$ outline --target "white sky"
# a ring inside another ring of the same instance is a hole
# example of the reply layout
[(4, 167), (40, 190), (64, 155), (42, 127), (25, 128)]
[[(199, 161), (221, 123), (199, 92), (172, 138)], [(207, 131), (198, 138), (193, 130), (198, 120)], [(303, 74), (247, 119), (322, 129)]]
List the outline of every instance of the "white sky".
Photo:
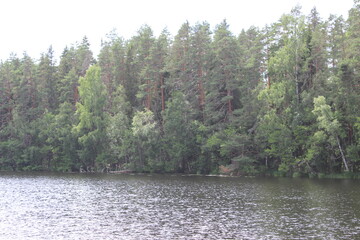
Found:
[(148, 24), (153, 30), (157, 37), (165, 26), (171, 34), (175, 35), (183, 23), (187, 20), (192, 26), (197, 22), (208, 21), (212, 29), (225, 18), (230, 26), (230, 30), (237, 35), (242, 29), (246, 29), (252, 25), (260, 27), (276, 22), (282, 14), (287, 13), (298, 4), (302, 6), (302, 12), (307, 15), (315, 5), (323, 19), (327, 19), (330, 14), (343, 15), (346, 20), (348, 11), (353, 5), (353, 0), (223, 0), (218, 1), (210, 0), (180, 0), (176, 1), (166, 0), (75, 0), (0, 0), (0, 60), (5, 60), (9, 58), (11, 52), (16, 53), (20, 58), (25, 50), (33, 59), (38, 59), (41, 52), (46, 52), (49, 46), (52, 45), (56, 56), (60, 55), (64, 48), (82, 40), (83, 36), (87, 36), (95, 55), (99, 52), (101, 39), (105, 39), (107, 33), (116, 28), (119, 35), (127, 39), (135, 35), (138, 29), (144, 24)]

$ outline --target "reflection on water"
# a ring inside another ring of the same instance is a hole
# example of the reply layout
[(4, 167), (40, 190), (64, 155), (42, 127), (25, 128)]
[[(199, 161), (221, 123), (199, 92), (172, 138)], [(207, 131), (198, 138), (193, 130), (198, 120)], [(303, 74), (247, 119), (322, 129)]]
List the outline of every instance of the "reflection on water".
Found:
[(360, 236), (360, 181), (344, 180), (281, 179), (271, 178), (229, 178), (209, 177), (128, 175), (64, 174), (0, 173), (0, 239), (7, 239), (353, 239)]

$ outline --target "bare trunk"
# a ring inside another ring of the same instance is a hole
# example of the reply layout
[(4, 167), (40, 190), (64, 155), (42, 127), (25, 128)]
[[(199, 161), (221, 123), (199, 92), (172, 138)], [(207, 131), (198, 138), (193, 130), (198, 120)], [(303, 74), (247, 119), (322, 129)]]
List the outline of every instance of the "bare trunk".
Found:
[(145, 107), (147, 110), (151, 110), (151, 91), (150, 84), (150, 80), (147, 80), (146, 84), (147, 82), (146, 94)]
[(343, 152), (340, 142), (339, 137), (336, 137), (338, 145), (341, 155), (345, 168), (345, 171), (349, 171), (349, 170), (346, 159)]
[(201, 111), (203, 107), (205, 102), (205, 95), (203, 85), (202, 79), (203, 75), (202, 67), (200, 65), (198, 68), (198, 84), (199, 100), (199, 104)]
[(73, 93), (74, 97), (73, 101), (74, 99), (74, 105), (76, 105), (76, 103), (77, 103), (79, 99), (79, 96), (78, 87), (76, 86), (73, 87)]
[(8, 122), (12, 121), (13, 117), (12, 116), (13, 106), (12, 108), (13, 104), (12, 105), (13, 101), (11, 86), (9, 81), (7, 81), (7, 90), (6, 92), (7, 96), (7, 100), (8, 104), (7, 111), (8, 115), (6, 119), (4, 120)]
[[(230, 98), (228, 101), (228, 111), (229, 115), (232, 115), (233, 108), (232, 104), (232, 100)], [(227, 96), (232, 96), (232, 91), (231, 90), (227, 90)]]
[(161, 87), (160, 85), (161, 93), (161, 99), (162, 107), (162, 111), (165, 111), (165, 101), (164, 86), (164, 77), (162, 74), (161, 79)]
[(199, 109), (202, 114), (202, 120), (203, 122), (205, 118), (204, 114), (205, 102), (205, 92), (203, 84), (203, 77), (204, 73), (203, 72), (202, 66), (203, 65), (199, 64), (198, 69), (198, 90), (199, 94), (198, 98), (199, 104)]
[(266, 156), (265, 160), (265, 164), (267, 170), (268, 168), (268, 156)]

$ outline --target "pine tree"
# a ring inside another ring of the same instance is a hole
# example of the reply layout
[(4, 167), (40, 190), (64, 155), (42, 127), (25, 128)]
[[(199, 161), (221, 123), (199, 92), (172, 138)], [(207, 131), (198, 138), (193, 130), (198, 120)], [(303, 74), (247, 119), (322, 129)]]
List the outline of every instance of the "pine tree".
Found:
[(207, 92), (206, 98), (207, 120), (210, 125), (218, 125), (228, 121), (232, 114), (235, 108), (239, 103), (238, 89), (239, 85), (239, 48), (236, 39), (229, 30), (229, 27), (225, 20), (221, 24), (217, 26), (214, 36), (214, 40), (212, 44), (213, 57), (211, 65), (212, 70), (210, 74), (209, 79), (206, 84)]
[(169, 43), (168, 38), (168, 34), (165, 30), (154, 42), (149, 52), (149, 56), (145, 59), (145, 64), (141, 71), (140, 76), (143, 80), (144, 84), (140, 86), (141, 88), (137, 96), (144, 98), (146, 109), (153, 111), (155, 115), (157, 120), (161, 120), (161, 112), (165, 110), (165, 76), (166, 74), (164, 69), (166, 60), (168, 53)]
[(107, 108), (110, 109), (112, 108), (114, 95), (118, 86), (120, 85), (125, 86), (126, 82), (125, 81), (126, 79), (125, 74), (126, 70), (125, 59), (126, 59), (125, 52), (125, 48), (123, 39), (117, 36), (115, 32), (111, 32), (108, 36), (109, 40), (103, 43), (102, 48), (98, 57), (99, 65), (101, 68), (101, 78), (106, 87), (107, 91)]
[(263, 78), (265, 71), (265, 67), (264, 63), (265, 55), (263, 49), (263, 45), (262, 41), (264, 37), (260, 30), (254, 27), (250, 27), (247, 31), (242, 31), (238, 37), (240, 57), (239, 58), (239, 65), (240, 76), (239, 83), (239, 103), (238, 110), (234, 111), (234, 115), (236, 115), (236, 119), (233, 120), (238, 122), (238, 123), (242, 128), (253, 132), (257, 122), (257, 117), (260, 107), (257, 96), (259, 87), (262, 88), (264, 79)]
[(328, 39), (329, 57), (329, 61), (331, 70), (334, 75), (336, 75), (338, 70), (339, 70), (339, 65), (341, 61), (345, 58), (345, 25), (346, 25), (345, 21), (342, 16), (338, 17), (334, 15), (330, 15), (327, 25), (328, 29)]
[(41, 55), (40, 61), (38, 65), (38, 76), (37, 76), (39, 83), (39, 90), (41, 93), (42, 101), (41, 105), (46, 109), (53, 112), (57, 109), (58, 105), (58, 93), (57, 88), (59, 84), (58, 81), (56, 72), (58, 71), (55, 66), (54, 53), (52, 47), (50, 46), (47, 53)]
[(150, 52), (155, 41), (152, 30), (149, 26), (145, 25), (140, 28), (138, 35), (133, 38), (134, 43), (136, 50), (135, 64), (137, 70), (135, 75), (138, 89), (137, 88), (136, 94), (138, 99), (142, 103), (142, 107), (146, 108), (146, 109), (150, 110), (151, 102), (151, 89), (152, 87), (150, 82), (151, 76), (147, 75), (145, 70), (145, 76), (143, 71), (149, 63)]
[(167, 70), (170, 74), (168, 85), (170, 91), (181, 91), (187, 96), (192, 84), (193, 79), (192, 66), (192, 60), (190, 52), (191, 42), (190, 38), (191, 36), (191, 29), (190, 24), (187, 22), (182, 25), (174, 39), (171, 49), (171, 52), (169, 57), (167, 66)]
[(209, 67), (211, 52), (211, 35), (209, 23), (204, 23), (195, 25), (191, 39), (192, 58), (194, 63), (194, 84), (193, 88), (195, 92), (192, 96), (194, 98), (188, 98), (192, 106), (194, 106), (194, 111), (196, 115), (196, 119), (204, 121), (205, 116), (204, 111), (206, 102), (205, 101), (205, 97), (206, 93), (205, 88), (205, 83), (207, 79), (207, 75), (209, 74)]

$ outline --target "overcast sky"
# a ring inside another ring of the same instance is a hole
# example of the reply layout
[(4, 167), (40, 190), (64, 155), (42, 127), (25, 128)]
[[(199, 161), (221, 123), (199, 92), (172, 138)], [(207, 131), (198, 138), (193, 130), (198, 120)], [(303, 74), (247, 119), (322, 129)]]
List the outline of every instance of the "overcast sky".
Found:
[(343, 15), (346, 19), (348, 11), (353, 5), (353, 0), (221, 0), (217, 1), (209, 0), (182, 0), (178, 1), (164, 0), (103, 0), (99, 1), (87, 0), (2, 0), (0, 10), (0, 59), (5, 60), (9, 58), (11, 52), (16, 53), (20, 58), (25, 50), (32, 58), (36, 59), (52, 45), (56, 56), (60, 55), (64, 48), (76, 42), (81, 42), (84, 35), (88, 37), (95, 55), (97, 55), (100, 48), (101, 40), (113, 29), (117, 29), (118, 34), (126, 39), (134, 36), (141, 25), (147, 24), (153, 29), (156, 36), (166, 27), (171, 34), (175, 35), (183, 23), (188, 20), (192, 26), (197, 22), (207, 21), (213, 28), (226, 18), (232, 32), (237, 35), (241, 30), (253, 26), (262, 27), (277, 21), (283, 13), (287, 13), (298, 4), (302, 6), (302, 12), (307, 15), (315, 5), (323, 19), (327, 19), (330, 14)]

